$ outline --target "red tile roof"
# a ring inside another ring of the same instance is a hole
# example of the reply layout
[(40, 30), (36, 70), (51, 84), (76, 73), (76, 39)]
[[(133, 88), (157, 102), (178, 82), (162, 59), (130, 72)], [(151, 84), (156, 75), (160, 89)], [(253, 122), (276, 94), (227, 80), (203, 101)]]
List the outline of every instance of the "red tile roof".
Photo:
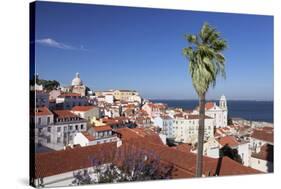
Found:
[(192, 145), (184, 143), (182, 144), (180, 144), (175, 147), (177, 150), (184, 152), (190, 152), (192, 149)]
[(46, 107), (38, 107), (40, 108), (35, 108), (35, 115), (38, 116), (42, 116), (53, 115), (51, 111)]
[(90, 134), (89, 133), (85, 131), (86, 132), (80, 132), (90, 141), (94, 141), (95, 139), (95, 137)]
[(78, 111), (85, 112), (90, 110), (94, 108), (96, 108), (96, 106), (74, 106), (72, 109), (72, 111)]
[(122, 124), (130, 119), (124, 116), (120, 116), (122, 117), (108, 118), (104, 118), (103, 117), (102, 122), (107, 124), (109, 125)]
[(230, 136), (224, 136), (226, 137), (222, 137), (218, 139), (217, 139), (220, 144), (220, 145), (224, 146), (227, 145), (231, 147), (235, 147), (239, 145), (240, 143), (234, 138), (236, 137)]
[[(116, 143), (105, 143), (107, 144), (102, 144), (61, 151), (50, 152), (37, 154), (35, 156), (35, 172), (36, 178), (49, 176), (93, 166), (92, 162), (93, 158), (101, 160), (105, 163), (109, 163), (113, 156), (115, 156), (116, 148)], [(172, 172), (172, 178), (189, 178), (195, 176), (196, 154), (182, 151), (171, 148), (156, 141), (152, 140), (148, 137), (151, 133), (147, 134), (145, 130), (137, 129), (134, 133), (131, 129), (126, 128), (122, 129), (117, 129), (122, 136), (123, 145), (118, 149), (130, 149), (134, 148), (139, 149), (144, 152), (152, 153), (156, 155), (160, 158), (160, 162), (164, 164), (171, 164), (174, 166)], [(228, 175), (251, 174), (260, 173), (260, 171), (244, 166), (227, 157), (222, 158), (219, 165), (220, 160), (215, 158), (203, 157), (203, 173), (208, 176), (208, 175), (212, 176), (216, 174), (219, 175)]]
[(60, 95), (58, 96), (60, 97), (80, 97), (81, 95), (77, 93), (64, 93)]
[[(82, 147), (65, 150), (42, 153), (35, 154), (35, 178), (45, 177), (63, 173), (80, 169), (87, 168), (93, 166), (93, 160), (99, 160), (105, 163), (107, 163), (110, 158), (109, 157), (116, 148), (116, 143), (105, 143), (103, 144), (99, 144), (91, 146)], [(104, 154), (101, 158), (99, 154)], [(105, 156), (106, 153), (109, 156)]]
[[(214, 107), (215, 105), (215, 103), (213, 102), (206, 102), (205, 105), (205, 110), (208, 110)], [(198, 105), (195, 109), (199, 111), (199, 107)]]
[(264, 130), (254, 129), (253, 134), (252, 132), (251, 137), (256, 139), (266, 141), (272, 143), (273, 143), (273, 132), (271, 131)]
[(146, 142), (150, 142), (163, 145), (163, 143), (158, 134), (154, 131), (148, 128), (136, 128), (132, 129), (126, 128), (121, 128), (116, 130), (116, 133), (118, 133), (120, 138), (125, 141), (130, 141), (140, 139), (145, 139)]
[(113, 129), (108, 125), (104, 125), (106, 126), (96, 126), (92, 128), (97, 132), (107, 131), (111, 131)]
[(205, 105), (205, 109), (208, 110), (214, 107), (216, 105), (212, 102), (207, 102)]
[[(149, 142), (145, 139), (138, 140), (133, 140), (129, 141), (130, 145), (137, 145), (141, 149), (149, 151), (147, 152), (152, 152), (159, 155), (161, 161), (175, 165), (175, 169), (180, 169), (185, 173), (182, 175), (178, 173), (176, 177), (175, 174), (173, 178), (186, 178), (195, 176), (196, 160), (196, 154), (190, 152), (186, 152), (163, 145), (161, 145)], [(252, 168), (247, 167), (227, 157), (223, 157), (221, 160), (221, 165), (219, 166), (220, 159), (212, 158), (204, 156), (203, 159), (203, 174), (213, 176), (216, 174), (222, 176), (227, 175), (231, 175), (252, 174), (261, 173), (261, 172)], [(124, 141), (125, 144), (128, 141)]]
[(160, 103), (150, 103), (148, 104), (147, 104), (150, 108), (164, 110), (162, 109), (166, 109), (166, 106), (164, 104)]
[(60, 118), (64, 118), (75, 117), (79, 117), (68, 110), (53, 110), (53, 112), (55, 116), (55, 117)]

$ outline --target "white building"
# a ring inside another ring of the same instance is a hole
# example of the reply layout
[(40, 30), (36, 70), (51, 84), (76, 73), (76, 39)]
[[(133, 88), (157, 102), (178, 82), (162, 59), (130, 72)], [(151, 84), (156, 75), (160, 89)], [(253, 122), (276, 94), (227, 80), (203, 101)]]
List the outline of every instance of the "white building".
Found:
[(164, 113), (167, 108), (167, 106), (162, 103), (147, 103), (143, 105), (142, 108), (142, 109), (146, 111), (149, 117), (153, 118), (159, 116), (163, 113)]
[(261, 147), (266, 144), (270, 144), (273, 145), (273, 129), (254, 129), (250, 137), (250, 146), (253, 152), (259, 152)]
[(104, 143), (117, 142), (118, 140), (118, 136), (113, 134), (111, 126), (107, 125), (102, 125), (104, 126), (94, 126), (90, 128), (88, 132), (91, 133), (89, 134), (95, 138), (94, 143), (95, 144), (100, 144)]
[(142, 98), (138, 95), (133, 95), (128, 97), (128, 102), (138, 102), (140, 104), (142, 100)]
[(263, 172), (273, 172), (273, 150), (274, 146), (273, 135), (273, 128), (271, 127), (263, 127), (265, 128), (254, 129), (253, 132), (250, 137), (250, 145), (252, 152), (251, 160), (250, 163), (250, 167), (259, 170)]
[(94, 145), (95, 138), (86, 131), (87, 132), (79, 132), (75, 134), (73, 141), (74, 145), (78, 145), (78, 144), (82, 147), (87, 146)]
[(50, 91), (49, 94), (49, 98), (50, 100), (54, 100), (59, 96), (61, 95), (61, 90), (53, 89), (55, 90)]
[[(175, 140), (176, 142), (191, 143), (196, 143), (197, 141), (198, 134), (199, 120), (199, 115), (190, 114), (190, 115), (175, 116), (173, 124), (173, 128)], [(208, 141), (209, 138), (214, 136), (214, 119), (210, 117), (206, 116), (205, 117), (205, 127), (204, 131), (205, 131), (204, 139)]]
[(110, 94), (105, 94), (104, 96), (105, 98), (104, 99), (106, 103), (113, 104), (114, 102), (114, 96)]
[(44, 128), (44, 136), (42, 137), (41, 144), (47, 147), (55, 150), (59, 150), (63, 149), (67, 146), (69, 145), (73, 145), (73, 139), (76, 133), (78, 132), (82, 132), (87, 130), (87, 122), (86, 120), (81, 118), (67, 110), (55, 110), (54, 112), (53, 110), (54, 118), (54, 123)]
[(56, 103), (59, 108), (66, 109), (70, 109), (74, 107), (75, 106), (83, 106), (88, 105), (88, 101), (86, 97), (76, 93), (66, 93), (62, 94), (56, 98)]
[[(215, 158), (219, 158), (220, 154), (220, 145), (216, 139), (212, 137), (208, 139), (207, 142), (205, 142), (203, 146), (204, 146), (203, 149), (203, 155), (208, 157)], [(192, 148), (191, 147), (191, 152), (196, 153), (197, 153), (197, 151), (196, 147)], [(193, 149), (195, 150), (192, 150)]]
[[(228, 113), (226, 97), (223, 94), (220, 99), (219, 106), (214, 102), (207, 102), (205, 105), (205, 115), (209, 116), (210, 117), (214, 118), (214, 126), (217, 128), (222, 128), (227, 126)], [(193, 111), (193, 114), (199, 114), (199, 107), (197, 107), (196, 110)]]
[(42, 84), (40, 85), (36, 83), (35, 82), (34, 90), (44, 91), (43, 90), (43, 85)]
[(255, 169), (259, 170), (263, 172), (273, 172), (274, 168), (273, 159), (274, 158), (273, 153), (274, 150), (273, 149), (274, 146), (270, 144), (263, 144), (259, 150), (259, 151), (252, 153), (251, 159), (250, 166), (251, 167)]
[(76, 75), (74, 79), (73, 79), (71, 84), (72, 88), (72, 92), (75, 93), (82, 95), (80, 96), (85, 96), (86, 94), (86, 86), (85, 86), (80, 78), (80, 74), (78, 73), (76, 73)]
[(35, 127), (35, 144), (41, 143), (41, 139), (39, 138), (43, 137), (47, 127), (50, 125), (52, 125), (54, 122), (54, 116), (52, 112), (46, 107), (38, 107), (40, 108), (35, 108), (35, 112), (33, 116), (32, 117), (32, 123), (34, 123)]
[[(102, 136), (98, 136), (101, 135), (101, 131), (100, 131), (98, 135), (96, 131), (95, 130), (93, 134), (91, 134), (88, 132), (80, 132), (75, 134), (74, 139), (74, 145), (76, 145), (78, 144), (83, 147), (86, 146), (94, 145), (99, 144), (114, 142), (116, 142), (120, 143), (121, 141), (116, 135), (112, 135), (111, 131), (111, 129), (109, 133), (108, 131), (110, 130), (104, 130)], [(101, 130), (103, 129), (104, 129), (105, 126), (98, 126), (97, 128)], [(99, 137), (96, 137), (97, 136)]]
[(158, 116), (153, 119), (153, 121), (154, 125), (160, 128), (161, 128), (162, 131), (164, 135), (166, 135), (167, 138), (173, 138), (173, 118), (167, 115), (160, 115), (162, 116)]
[(35, 103), (36, 107), (49, 107), (49, 97), (48, 93), (47, 93), (43, 91), (35, 91), (35, 99), (36, 99)]

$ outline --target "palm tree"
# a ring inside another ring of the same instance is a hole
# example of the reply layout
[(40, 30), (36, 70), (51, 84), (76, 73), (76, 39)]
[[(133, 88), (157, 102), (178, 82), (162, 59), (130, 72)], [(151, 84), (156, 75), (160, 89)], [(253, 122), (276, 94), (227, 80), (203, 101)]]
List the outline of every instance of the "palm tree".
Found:
[(205, 100), (206, 94), (210, 86), (215, 86), (217, 77), (220, 73), (225, 79), (225, 69), (224, 71), (225, 60), (224, 55), (221, 53), (226, 49), (227, 45), (226, 41), (220, 37), (220, 33), (213, 27), (208, 24), (209, 23), (204, 23), (198, 35), (189, 34), (184, 36), (188, 42), (188, 47), (183, 49), (183, 53), (187, 58), (189, 62), (189, 72), (191, 76), (193, 86), (198, 94), (199, 100), (199, 119), (198, 138), (197, 147), (196, 170), (196, 177), (202, 177), (203, 155), (204, 133), (205, 105)]

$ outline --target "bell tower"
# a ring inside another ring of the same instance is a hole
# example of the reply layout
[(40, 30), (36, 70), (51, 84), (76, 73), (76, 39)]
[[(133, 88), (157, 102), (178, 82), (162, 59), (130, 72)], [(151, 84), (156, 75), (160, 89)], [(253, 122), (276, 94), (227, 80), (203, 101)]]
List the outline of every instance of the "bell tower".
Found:
[(227, 103), (226, 98), (223, 94), (220, 99), (219, 106), (221, 109), (226, 110), (227, 110)]

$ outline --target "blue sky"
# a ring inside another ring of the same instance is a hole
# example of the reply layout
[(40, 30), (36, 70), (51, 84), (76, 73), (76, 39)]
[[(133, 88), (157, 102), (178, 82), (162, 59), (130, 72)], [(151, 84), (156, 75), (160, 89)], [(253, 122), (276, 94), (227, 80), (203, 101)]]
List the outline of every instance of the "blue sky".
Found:
[(259, 100), (273, 100), (273, 16), (265, 16), (217, 13), (173, 10), (122, 7), (73, 4), (37, 2), (36, 17), (36, 49), (35, 54), (36, 68), (41, 78), (58, 80), (62, 85), (69, 85), (76, 72), (80, 73), (81, 78), (87, 86), (94, 90), (119, 89), (131, 89), (138, 90), (142, 96), (147, 98), (170, 99), (196, 99), (197, 96), (192, 86), (191, 79), (188, 73), (188, 61), (182, 54), (182, 50), (187, 44), (184, 38), (184, 34), (197, 33), (204, 22), (208, 22), (219, 30), (223, 38), (227, 40), (229, 48), (225, 51), (227, 80), (219, 78), (216, 87), (208, 91), (207, 98), (216, 99), (225, 94), (228, 99)]

